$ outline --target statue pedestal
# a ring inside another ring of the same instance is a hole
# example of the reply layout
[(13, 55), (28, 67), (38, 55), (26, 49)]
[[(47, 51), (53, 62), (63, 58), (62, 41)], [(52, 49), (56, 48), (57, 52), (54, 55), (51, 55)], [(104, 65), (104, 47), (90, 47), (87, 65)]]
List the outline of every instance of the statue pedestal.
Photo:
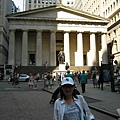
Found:
[(66, 71), (65, 68), (65, 64), (59, 64), (59, 71)]
[[(63, 63), (64, 64), (59, 64), (59, 70), (54, 70), (55, 76), (57, 72), (58, 76), (59, 75), (65, 76), (64, 75), (67, 71), (65, 68), (66, 65)], [(70, 70), (70, 74), (71, 73), (75, 70)]]
[(65, 69), (65, 64), (63, 63), (64, 64), (59, 64), (59, 70), (54, 70), (55, 74), (57, 73), (58, 75), (63, 74), (64, 74), (68, 71)]

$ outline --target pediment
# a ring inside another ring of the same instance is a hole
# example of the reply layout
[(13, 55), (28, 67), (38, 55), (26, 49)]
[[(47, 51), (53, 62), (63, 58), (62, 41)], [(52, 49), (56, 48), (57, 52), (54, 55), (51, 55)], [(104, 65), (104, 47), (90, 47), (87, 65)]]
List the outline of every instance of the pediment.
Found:
[(40, 19), (41, 18), (51, 19), (64, 20), (71, 20), (86, 21), (92, 20), (95, 21), (105, 21), (106, 23), (107, 19), (105, 19), (105, 18), (90, 14), (83, 11), (80, 11), (73, 9), (72, 8), (61, 5), (54, 5), (56, 6), (51, 6), (43, 8), (40, 8), (32, 10), (22, 12), (13, 14), (7, 16), (9, 19), (10, 17), (17, 18), (31, 18), (31, 19), (34, 18)]

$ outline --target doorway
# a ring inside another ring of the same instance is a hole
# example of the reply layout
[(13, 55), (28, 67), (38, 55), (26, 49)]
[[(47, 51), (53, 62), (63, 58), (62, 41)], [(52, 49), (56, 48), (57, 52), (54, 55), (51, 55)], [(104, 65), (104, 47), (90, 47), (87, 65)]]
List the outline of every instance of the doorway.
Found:
[(58, 57), (59, 51), (56, 51), (56, 66), (60, 66), (59, 65)]
[(35, 54), (29, 54), (29, 63), (30, 65), (34, 65), (35, 63)]
[(86, 54), (83, 55), (84, 65), (88, 65), (87, 64)]

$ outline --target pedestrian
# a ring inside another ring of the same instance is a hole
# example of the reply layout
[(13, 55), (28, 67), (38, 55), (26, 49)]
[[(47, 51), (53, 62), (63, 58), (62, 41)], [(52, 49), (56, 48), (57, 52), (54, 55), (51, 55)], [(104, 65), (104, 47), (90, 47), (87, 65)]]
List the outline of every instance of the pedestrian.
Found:
[(67, 77), (71, 77), (74, 81), (74, 75), (70, 73), (70, 70), (68, 70), (66, 75), (64, 76)]
[(80, 75), (81, 84), (82, 92), (83, 94), (85, 91), (85, 86), (87, 82), (87, 75), (84, 70), (83, 70), (81, 74)]
[(98, 88), (100, 88), (100, 86), (102, 91), (103, 89), (103, 71), (101, 66), (99, 73), (99, 77), (98, 84)]
[(97, 82), (96, 75), (96, 71), (93, 71), (92, 75), (91, 79), (92, 77), (93, 83), (94, 88), (97, 87)]
[(36, 76), (38, 81), (39, 79), (40, 81), (40, 74), (38, 72)]
[(20, 88), (19, 81), (19, 74), (15, 72), (13, 76), (12, 86), (13, 84), (15, 88), (17, 85), (19, 89)]
[(13, 72), (10, 73), (9, 84), (11, 81), (13, 86)]
[(47, 88), (50, 86), (51, 89), (53, 85), (52, 74), (53, 73), (49, 72), (47, 74), (47, 81), (46, 85), (47, 83)]
[(78, 77), (79, 85), (81, 83), (80, 76), (81, 72), (79, 70)]
[(60, 95), (60, 99), (59, 97), (55, 102), (54, 107), (54, 120), (84, 120), (85, 117), (89, 119), (87, 120), (95, 120), (94, 116), (91, 112), (83, 96), (82, 95), (78, 95), (74, 92), (75, 90), (75, 84), (72, 78), (70, 77), (67, 77), (63, 78), (61, 85)]
[(33, 76), (33, 85), (34, 89), (37, 89), (37, 77), (35, 73)]
[(47, 81), (47, 73), (44, 73), (43, 76), (44, 84), (44, 88), (48, 88)]
[(96, 88), (99, 82), (98, 83), (99, 80), (99, 75), (100, 75), (99, 71), (97, 71), (96, 76), (97, 85), (96, 84)]
[(117, 92), (119, 95), (120, 91), (120, 67), (118, 67), (117, 70), (117, 80), (116, 84), (118, 87), (118, 91)]
[(32, 73), (30, 73), (29, 81), (28, 82), (28, 86), (33, 88), (33, 83), (34, 79)]

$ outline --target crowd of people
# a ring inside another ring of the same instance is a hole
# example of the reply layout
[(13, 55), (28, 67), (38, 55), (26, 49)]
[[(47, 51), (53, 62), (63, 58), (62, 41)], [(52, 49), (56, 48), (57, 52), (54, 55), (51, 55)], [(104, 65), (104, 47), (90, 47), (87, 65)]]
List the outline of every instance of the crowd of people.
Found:
[[(56, 80), (59, 85), (59, 87), (54, 92), (50, 101), (50, 103), (53, 103), (54, 105), (54, 120), (85, 120), (83, 119), (95, 120), (94, 116), (91, 112), (84, 98), (77, 89), (78, 86), (76, 85), (80, 85), (83, 94), (87, 90), (85, 89), (86, 84), (90, 81), (92, 81), (93, 85), (93, 88), (100, 88), (101, 78), (101, 72), (98, 70), (94, 70), (91, 72), (83, 70), (81, 71), (73, 72), (69, 70), (65, 73), (53, 73), (49, 71), (49, 72), (42, 73), (41, 76), (38, 74), (34, 74), (30, 73), (29, 75), (28, 86), (33, 89), (37, 89), (37, 82), (40, 78), (41, 79), (44, 81), (44, 88), (52, 88), (54, 84), (54, 80), (55, 82)], [(12, 81), (12, 85), (20, 87), (19, 80), (19, 74), (15, 72), (14, 74), (12, 73), (10, 74), (10, 78)], [(120, 84), (120, 67), (118, 67), (116, 72), (117, 76), (118, 84)], [(119, 93), (120, 91), (120, 87), (118, 87), (118, 89), (117, 93)]]
[[(87, 82), (91, 82), (92, 80), (93, 86), (94, 88), (98, 88), (102, 87), (103, 78), (100, 77), (104, 75), (98, 70), (93, 70), (92, 72), (86, 71), (85, 70), (74, 72), (69, 70), (67, 71), (65, 72), (67, 73), (55, 73), (55, 72), (53, 73), (49, 71), (41, 74), (41, 76), (38, 72), (38, 74), (34, 74), (30, 73), (29, 76), (28, 85), (30, 88), (37, 89), (37, 81), (40, 79), (44, 81), (44, 88), (52, 88), (53, 86), (53, 82), (56, 81), (57, 81), (60, 86), (61, 83), (63, 78), (66, 77), (71, 77), (74, 81), (77, 88), (77, 85), (80, 85), (81, 87), (82, 93), (86, 92), (85, 91), (85, 87), (87, 83)], [(13, 84), (15, 88), (16, 86), (20, 87), (19, 81), (18, 77), (19, 79), (19, 73), (16, 73), (15, 71), (14, 75), (11, 71), (10, 77), (10, 81), (12, 81), (12, 86)], [(118, 83), (116, 84), (120, 84), (119, 81), (120, 83), (120, 67), (118, 67), (117, 70), (117, 77)], [(120, 88), (118, 85), (118, 89), (117, 93), (120, 93)]]

